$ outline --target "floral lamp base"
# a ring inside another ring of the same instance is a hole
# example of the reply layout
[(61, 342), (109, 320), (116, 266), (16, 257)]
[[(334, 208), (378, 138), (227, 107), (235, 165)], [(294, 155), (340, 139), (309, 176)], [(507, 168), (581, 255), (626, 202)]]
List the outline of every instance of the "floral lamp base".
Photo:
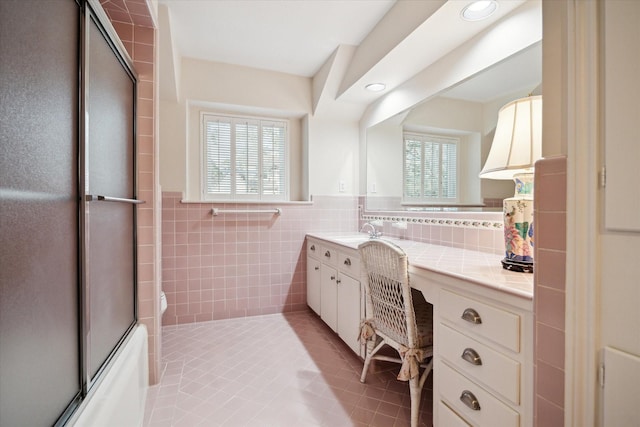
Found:
[(516, 189), (514, 197), (505, 199), (503, 203), (504, 225), (505, 257), (502, 261), (503, 268), (514, 271), (532, 273), (534, 264), (533, 255), (533, 174), (518, 174), (513, 177), (516, 184)]
[(504, 269), (512, 271), (528, 273), (533, 273), (533, 263), (528, 263), (515, 261), (505, 258), (501, 262)]

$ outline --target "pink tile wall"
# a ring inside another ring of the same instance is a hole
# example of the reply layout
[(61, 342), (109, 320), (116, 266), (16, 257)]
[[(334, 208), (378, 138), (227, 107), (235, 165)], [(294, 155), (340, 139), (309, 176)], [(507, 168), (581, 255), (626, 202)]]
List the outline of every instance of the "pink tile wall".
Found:
[(535, 181), (535, 194), (534, 227), (536, 269), (534, 280), (535, 341), (534, 372), (535, 380), (534, 425), (542, 427), (564, 426), (564, 364), (565, 320), (566, 224), (566, 157), (553, 157), (536, 162)]
[(492, 208), (502, 208), (503, 206), (503, 199), (489, 198), (485, 198), (483, 201), (485, 207)]
[[(504, 256), (504, 234), (502, 228), (488, 227), (466, 227), (453, 225), (439, 224), (426, 224), (408, 223), (406, 229), (397, 228), (393, 226), (391, 222), (385, 222), (384, 225), (377, 228), (382, 231), (384, 236), (392, 237), (439, 245), (471, 250), (491, 253)], [(435, 216), (446, 218), (446, 214), (440, 214)]]
[[(252, 205), (181, 203), (182, 193), (164, 192), (162, 203), (162, 265), (163, 289), (167, 297), (168, 307), (162, 319), (163, 325), (168, 325), (300, 310), (306, 309), (306, 257), (305, 234), (312, 231), (357, 231), (357, 197), (315, 197), (313, 204)], [(278, 216), (268, 213), (211, 215), (212, 207), (223, 209), (268, 209), (279, 206), (283, 213)]]
[[(370, 211), (364, 210), (365, 202), (364, 196), (360, 196), (359, 200), (360, 210), (363, 211), (364, 219), (359, 219), (359, 228), (366, 222), (378, 222), (382, 220), (383, 226), (376, 225), (376, 229), (382, 232), (384, 236), (465, 249), (491, 253), (504, 256), (505, 248), (504, 241), (502, 209), (498, 207), (488, 218), (484, 212), (481, 220), (476, 212), (427, 211), (419, 212), (412, 211), (392, 212)], [(406, 223), (406, 229), (394, 227), (393, 223), (398, 221)], [(394, 215), (401, 215), (401, 217), (394, 217)], [(435, 219), (438, 223), (432, 223)]]
[(152, 385), (159, 380), (161, 351), (159, 308), (159, 289), (158, 264), (160, 260), (156, 238), (159, 222), (157, 204), (157, 177), (155, 153), (156, 149), (155, 114), (155, 30), (145, 0), (101, 0), (102, 5), (118, 35), (134, 63), (134, 67), (138, 75), (137, 120), (137, 172), (138, 198), (146, 202), (138, 207), (137, 239), (138, 243), (138, 320), (146, 325), (149, 335), (149, 380)]

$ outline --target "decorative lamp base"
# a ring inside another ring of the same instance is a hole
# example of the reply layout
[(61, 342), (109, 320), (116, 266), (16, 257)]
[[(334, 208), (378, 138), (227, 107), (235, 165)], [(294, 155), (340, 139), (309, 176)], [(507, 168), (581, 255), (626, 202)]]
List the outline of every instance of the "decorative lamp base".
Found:
[(503, 200), (505, 256), (502, 262), (503, 268), (514, 271), (533, 273), (533, 173), (515, 174), (514, 179), (516, 185), (516, 189), (514, 197)]
[(515, 261), (505, 258), (501, 261), (504, 269), (517, 272), (533, 273), (533, 262), (529, 263)]

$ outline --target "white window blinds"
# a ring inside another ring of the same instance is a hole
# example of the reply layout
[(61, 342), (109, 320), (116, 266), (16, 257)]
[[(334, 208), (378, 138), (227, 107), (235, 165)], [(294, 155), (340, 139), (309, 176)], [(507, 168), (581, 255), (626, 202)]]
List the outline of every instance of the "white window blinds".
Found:
[(286, 155), (285, 157), (286, 128), (282, 122), (262, 122), (262, 186), (263, 194), (277, 196), (281, 195), (286, 185), (286, 172), (285, 167)]
[(263, 120), (252, 118), (218, 116), (203, 114), (204, 187), (203, 191), (205, 199), (234, 200), (286, 200), (287, 196), (287, 123), (283, 121)]
[(449, 202), (457, 201), (458, 195), (457, 187), (458, 183), (458, 139), (413, 133), (404, 133), (404, 175), (403, 179), (404, 195), (404, 200), (411, 202)]

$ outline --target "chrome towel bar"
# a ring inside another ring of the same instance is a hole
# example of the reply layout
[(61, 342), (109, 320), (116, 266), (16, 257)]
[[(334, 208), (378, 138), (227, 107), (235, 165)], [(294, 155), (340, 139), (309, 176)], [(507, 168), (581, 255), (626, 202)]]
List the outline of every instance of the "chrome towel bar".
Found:
[(142, 200), (124, 198), (113, 197), (101, 195), (92, 195), (88, 194), (85, 198), (86, 201), (96, 201), (117, 202), (135, 204), (142, 204), (146, 202)]
[(213, 216), (217, 216), (220, 214), (224, 214), (229, 213), (233, 214), (242, 213), (271, 213), (278, 216), (281, 215), (282, 211), (280, 208), (270, 209), (255, 209), (233, 210), (227, 210), (215, 208), (212, 208), (211, 212)]

